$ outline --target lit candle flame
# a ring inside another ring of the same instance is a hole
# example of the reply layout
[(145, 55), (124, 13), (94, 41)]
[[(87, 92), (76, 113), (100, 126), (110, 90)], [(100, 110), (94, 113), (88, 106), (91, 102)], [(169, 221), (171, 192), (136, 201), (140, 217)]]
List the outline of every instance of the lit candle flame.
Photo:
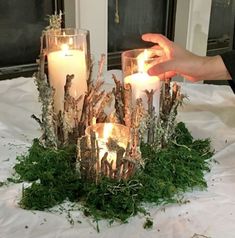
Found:
[(144, 52), (140, 53), (137, 57), (138, 72), (139, 71), (141, 73), (147, 72), (147, 66), (146, 62), (148, 59), (150, 55), (147, 49), (145, 49)]
[(66, 44), (62, 44), (61, 47), (61, 49), (64, 55), (68, 55), (69, 50), (69, 46)]
[(108, 141), (109, 136), (110, 137), (112, 130), (113, 126), (112, 123), (105, 123), (104, 127), (103, 136), (104, 140)]
[(73, 43), (73, 38), (70, 37), (69, 40), (69, 45), (72, 45)]
[(148, 61), (151, 61), (151, 58), (156, 57), (156, 53), (152, 50), (145, 49), (144, 51), (140, 53), (137, 57), (137, 60), (138, 72), (142, 73), (146, 73), (151, 66), (151, 63)]

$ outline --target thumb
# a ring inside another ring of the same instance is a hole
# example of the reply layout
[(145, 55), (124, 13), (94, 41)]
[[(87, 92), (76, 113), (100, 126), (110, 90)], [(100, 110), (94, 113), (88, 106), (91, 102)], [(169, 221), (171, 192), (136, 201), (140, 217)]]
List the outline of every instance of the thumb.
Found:
[(172, 61), (164, 61), (166, 62), (162, 62), (154, 65), (148, 70), (148, 74), (152, 76), (155, 75), (163, 74), (164, 73), (170, 71), (175, 71), (172, 69), (174, 69), (173, 65), (174, 66)]

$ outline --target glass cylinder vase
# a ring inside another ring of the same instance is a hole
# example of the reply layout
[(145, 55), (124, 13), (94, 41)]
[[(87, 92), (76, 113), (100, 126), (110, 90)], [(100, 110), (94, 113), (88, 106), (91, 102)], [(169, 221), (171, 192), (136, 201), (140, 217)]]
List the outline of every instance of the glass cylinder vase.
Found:
[[(95, 155), (96, 159), (95, 164), (91, 161), (89, 169), (86, 169), (86, 173), (90, 173), (93, 167), (97, 178), (99, 175), (117, 179), (126, 179), (133, 175), (135, 171), (139, 161), (134, 158), (130, 157), (129, 153), (130, 139), (130, 128), (120, 124), (112, 123), (97, 123), (86, 128), (86, 134), (88, 141), (88, 145), (92, 151), (96, 151)], [(89, 160), (92, 160), (92, 155), (88, 159), (83, 157), (81, 164), (89, 164)], [(91, 140), (92, 135), (94, 135), (96, 142)], [(91, 175), (87, 177), (92, 177)], [(125, 153), (128, 151), (128, 154)]]
[(124, 84), (130, 84), (132, 89), (132, 104), (134, 104), (138, 98), (142, 99), (144, 107), (147, 109), (148, 107), (148, 98), (147, 94), (153, 92), (152, 103), (156, 114), (160, 113), (159, 112), (159, 105), (161, 85), (160, 78), (156, 76), (150, 76), (147, 71), (154, 63), (156, 59), (157, 55), (155, 49), (133, 49), (135, 50), (124, 51), (122, 54), (122, 68), (124, 80)]
[(83, 98), (78, 103), (78, 108), (82, 110), (84, 96), (87, 90), (88, 66), (90, 58), (89, 53), (89, 31), (77, 29), (69, 28), (53, 30), (48, 30), (45, 35), (46, 37), (46, 47), (48, 66), (48, 72), (50, 85), (55, 89), (54, 100), (54, 110), (56, 114), (60, 111), (63, 112), (64, 108), (64, 88), (66, 81), (66, 75), (73, 75), (74, 77), (72, 80), (71, 86), (69, 91), (70, 95), (75, 99), (81, 96)]
[[(117, 167), (117, 148), (120, 147), (126, 150), (128, 144), (130, 139), (130, 129), (127, 127), (123, 125), (114, 123), (98, 123), (88, 127), (86, 130), (86, 135), (90, 137), (92, 131), (94, 132), (96, 136), (99, 149), (99, 168), (100, 166), (101, 160), (104, 156), (106, 152), (108, 153), (107, 160), (113, 166), (111, 166), (114, 171)], [(117, 145), (112, 148), (108, 147), (109, 143), (113, 144)]]

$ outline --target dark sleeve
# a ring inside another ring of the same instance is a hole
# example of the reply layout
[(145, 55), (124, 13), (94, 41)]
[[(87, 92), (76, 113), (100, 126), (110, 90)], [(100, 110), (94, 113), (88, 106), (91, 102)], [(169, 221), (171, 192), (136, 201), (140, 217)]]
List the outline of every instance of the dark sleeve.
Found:
[(222, 54), (221, 55), (221, 56), (226, 67), (232, 78), (232, 80), (228, 80), (229, 83), (235, 94), (235, 51), (228, 51), (230, 52), (226, 52)]

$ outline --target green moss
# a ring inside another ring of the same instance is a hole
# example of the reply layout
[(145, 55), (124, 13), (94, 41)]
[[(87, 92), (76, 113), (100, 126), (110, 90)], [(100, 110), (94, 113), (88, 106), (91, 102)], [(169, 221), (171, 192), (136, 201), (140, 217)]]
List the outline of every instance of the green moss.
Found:
[(152, 219), (148, 218), (146, 218), (146, 220), (143, 226), (145, 230), (146, 229), (151, 229), (153, 227), (153, 223)]
[(33, 185), (23, 190), (22, 198), (20, 203), (23, 208), (29, 209), (42, 210), (53, 206), (62, 202), (66, 199), (74, 201), (80, 201), (84, 206), (84, 214), (93, 216), (97, 220), (101, 219), (118, 220), (123, 222), (127, 222), (128, 218), (135, 215), (139, 212), (146, 213), (142, 206), (143, 202), (148, 202), (156, 204), (162, 204), (176, 202), (180, 202), (182, 197), (183, 192), (191, 190), (196, 187), (202, 189), (207, 186), (206, 182), (203, 175), (210, 170), (209, 160), (213, 154), (211, 149), (209, 140), (193, 140), (193, 138), (183, 123), (179, 123), (177, 127), (174, 141), (165, 148), (159, 151), (145, 143), (141, 145), (142, 156), (145, 162), (145, 166), (129, 181), (117, 181), (104, 178), (97, 185), (87, 181), (82, 181), (79, 174), (75, 168), (75, 159), (76, 151), (74, 146), (68, 147), (57, 151), (43, 147), (38, 140), (35, 140), (27, 155), (18, 158), (18, 162), (15, 166), (15, 171), (20, 177), (19, 181), (31, 181)]
[(109, 219), (116, 219), (121, 221), (126, 222), (129, 217), (135, 215), (139, 212), (142, 212), (142, 209), (140, 205), (140, 200), (138, 196), (139, 190), (141, 189), (142, 185), (139, 180), (119, 181), (111, 180), (104, 177), (98, 185), (92, 184), (87, 184), (84, 186), (85, 204), (87, 214), (91, 214), (98, 220), (102, 218)]
[(5, 184), (5, 182), (1, 182), (0, 180), (0, 187), (4, 186)]
[(21, 204), (23, 208), (40, 210), (51, 207), (61, 202), (67, 198), (71, 200), (76, 200), (81, 189), (80, 176), (75, 169), (75, 157), (76, 151), (74, 146), (69, 147), (64, 149), (55, 151), (51, 149), (45, 148), (41, 145), (38, 140), (34, 140), (33, 144), (29, 151), (28, 155), (19, 157), (16, 159), (20, 162), (14, 166), (15, 170), (20, 176), (20, 181), (26, 181), (33, 182), (31, 187), (24, 189)]

